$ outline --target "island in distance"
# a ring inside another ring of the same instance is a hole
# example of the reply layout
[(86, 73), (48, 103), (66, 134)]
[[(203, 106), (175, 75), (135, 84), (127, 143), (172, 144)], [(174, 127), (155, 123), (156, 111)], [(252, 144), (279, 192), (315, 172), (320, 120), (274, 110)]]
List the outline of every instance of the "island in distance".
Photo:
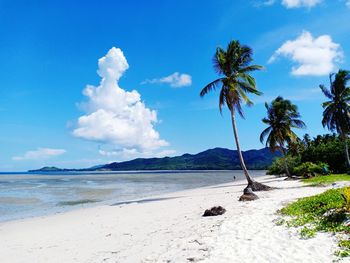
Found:
[[(29, 170), (29, 172), (49, 172), (72, 171), (125, 171), (148, 170), (237, 170), (241, 169), (237, 151), (223, 148), (214, 148), (195, 154), (189, 154), (187, 153), (180, 156), (157, 158), (138, 158), (133, 160), (121, 162), (115, 162), (83, 169), (63, 169), (55, 167), (46, 167), (36, 170)], [(273, 153), (267, 148), (263, 148), (258, 150), (250, 150), (242, 152), (248, 169), (261, 170), (265, 169), (272, 163), (273, 159), (280, 156), (280, 152)]]

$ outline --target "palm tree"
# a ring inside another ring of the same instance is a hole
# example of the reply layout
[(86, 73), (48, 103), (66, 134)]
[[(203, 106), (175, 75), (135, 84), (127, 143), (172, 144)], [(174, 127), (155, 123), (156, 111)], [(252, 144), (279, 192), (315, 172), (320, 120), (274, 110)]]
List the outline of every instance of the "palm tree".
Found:
[(347, 165), (348, 169), (350, 169), (350, 160), (349, 156), (347, 138), (350, 131), (350, 109), (349, 105), (350, 101), (350, 87), (346, 87), (350, 77), (349, 71), (339, 70), (337, 74), (331, 74), (329, 78), (330, 78), (330, 89), (327, 89), (324, 85), (320, 85), (320, 87), (325, 96), (330, 100), (325, 102), (322, 105), (324, 109), (322, 123), (323, 127), (327, 127), (331, 131), (336, 131), (344, 142), (345, 146), (345, 153)]
[(235, 114), (237, 111), (239, 115), (244, 118), (242, 103), (244, 103), (250, 106), (254, 103), (248, 98), (247, 93), (252, 93), (256, 95), (262, 95), (256, 88), (255, 80), (249, 73), (256, 70), (260, 70), (262, 67), (258, 65), (249, 65), (252, 61), (252, 49), (246, 45), (241, 45), (239, 41), (234, 40), (229, 43), (226, 50), (220, 47), (217, 48), (213, 60), (213, 65), (215, 70), (220, 76), (219, 78), (211, 82), (204, 87), (200, 93), (201, 98), (202, 97), (219, 87), (221, 89), (219, 97), (219, 105), (220, 113), (222, 113), (222, 107), (226, 104), (230, 112), (234, 136), (242, 170), (248, 182), (248, 187), (255, 191), (264, 190), (268, 190), (271, 188), (253, 180), (247, 169), (242, 155), (237, 130), (235, 118)]
[(282, 153), (284, 161), (285, 169), (287, 176), (291, 177), (290, 170), (289, 172), (286, 156), (286, 146), (297, 143), (298, 138), (296, 134), (291, 130), (294, 128), (302, 128), (306, 127), (305, 123), (299, 119), (300, 115), (298, 111), (297, 106), (291, 103), (291, 101), (283, 99), (282, 97), (278, 96), (275, 100), (273, 100), (269, 106), (266, 102), (265, 105), (267, 112), (267, 117), (263, 118), (261, 121), (269, 126), (260, 134), (260, 141), (263, 143), (266, 137), (266, 145), (270, 148), (273, 153), (278, 150)]

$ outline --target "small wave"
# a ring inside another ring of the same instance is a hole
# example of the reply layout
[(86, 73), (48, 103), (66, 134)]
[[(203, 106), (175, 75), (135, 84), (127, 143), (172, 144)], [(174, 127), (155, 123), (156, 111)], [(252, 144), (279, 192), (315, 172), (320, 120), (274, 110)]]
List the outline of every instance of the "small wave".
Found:
[(59, 202), (58, 201), (57, 206), (69, 206), (80, 205), (90, 203), (95, 203), (100, 201), (100, 200), (84, 199), (80, 200), (66, 201), (64, 201)]

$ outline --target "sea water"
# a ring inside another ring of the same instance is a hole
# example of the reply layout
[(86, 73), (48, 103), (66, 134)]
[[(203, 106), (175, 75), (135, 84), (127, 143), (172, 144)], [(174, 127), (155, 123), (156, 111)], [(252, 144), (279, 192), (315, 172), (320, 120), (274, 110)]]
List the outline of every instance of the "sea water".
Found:
[[(35, 173), (0, 173), (0, 222), (36, 216), (58, 213), (78, 208), (92, 206), (98, 204), (105, 204), (109, 205), (141, 199), (150, 196), (194, 188), (230, 182), (244, 178), (242, 171), (151, 171), (147, 172), (94, 172), (88, 173), (80, 172), (46, 173), (39, 174)], [(251, 175), (254, 177), (265, 175), (265, 171), (251, 171)]]

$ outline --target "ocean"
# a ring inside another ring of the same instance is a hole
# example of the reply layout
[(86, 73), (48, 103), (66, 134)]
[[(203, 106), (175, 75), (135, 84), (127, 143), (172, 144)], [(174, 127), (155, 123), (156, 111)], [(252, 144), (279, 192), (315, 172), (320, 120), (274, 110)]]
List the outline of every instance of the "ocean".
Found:
[[(235, 175), (236, 180), (244, 179), (243, 171), (149, 171), (145, 172), (90, 172), (92, 173), (75, 172), (42, 174), (26, 173), (0, 173), (0, 222), (25, 218), (29, 217), (40, 216), (68, 211), (74, 209), (102, 204), (111, 205), (117, 203), (127, 202), (144, 198), (151, 196), (188, 189), (230, 182), (232, 182)], [(252, 177), (257, 177), (265, 175), (265, 171), (251, 171)]]

